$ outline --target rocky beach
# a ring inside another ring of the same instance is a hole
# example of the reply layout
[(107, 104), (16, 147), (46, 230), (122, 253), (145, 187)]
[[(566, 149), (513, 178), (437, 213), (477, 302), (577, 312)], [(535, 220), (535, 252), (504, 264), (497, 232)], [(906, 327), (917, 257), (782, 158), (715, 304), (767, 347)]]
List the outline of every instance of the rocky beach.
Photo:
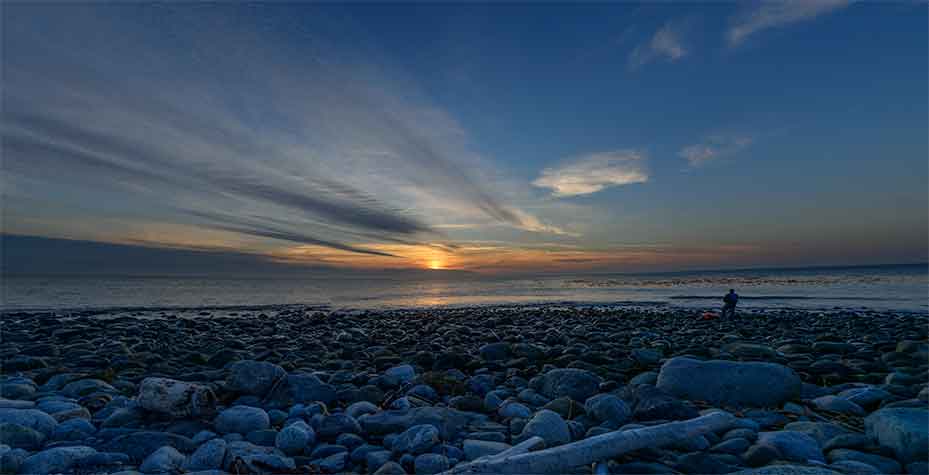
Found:
[(2, 322), (2, 398), (0, 402), (0, 472), (6, 474), (315, 473), (433, 474), (437, 473), (814, 474), (927, 473), (929, 318), (926, 314), (861, 311), (756, 310), (729, 320), (705, 319), (698, 310), (633, 307), (546, 305), (347, 312), (297, 306), (246, 308), (148, 309), (4, 314)]

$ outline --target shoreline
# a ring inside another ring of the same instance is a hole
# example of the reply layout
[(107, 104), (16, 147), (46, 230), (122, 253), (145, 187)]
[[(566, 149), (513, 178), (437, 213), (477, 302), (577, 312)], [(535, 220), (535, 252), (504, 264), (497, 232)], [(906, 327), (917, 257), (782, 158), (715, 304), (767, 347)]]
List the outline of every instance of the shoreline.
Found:
[[(211, 307), (2, 313), (2, 396), (0, 414), (6, 448), (0, 445), (0, 466), (21, 473), (47, 473), (46, 468), (93, 473), (217, 470), (233, 472), (244, 467), (255, 473), (437, 473), (537, 436), (549, 446), (564, 446), (619, 429), (632, 430), (693, 418), (717, 408), (736, 416), (727, 426), (669, 444), (611, 457), (606, 468), (612, 473), (726, 473), (778, 464), (808, 465), (837, 473), (863, 473), (870, 468), (886, 473), (926, 473), (924, 438), (929, 375), (929, 314), (873, 311), (742, 310), (738, 318), (702, 320), (698, 309), (541, 303), (529, 305), (342, 311), (300, 306)], [(171, 400), (173, 387), (185, 387), (184, 396)], [(896, 435), (918, 441), (901, 448)], [(566, 473), (590, 473), (590, 467), (579, 467)]]

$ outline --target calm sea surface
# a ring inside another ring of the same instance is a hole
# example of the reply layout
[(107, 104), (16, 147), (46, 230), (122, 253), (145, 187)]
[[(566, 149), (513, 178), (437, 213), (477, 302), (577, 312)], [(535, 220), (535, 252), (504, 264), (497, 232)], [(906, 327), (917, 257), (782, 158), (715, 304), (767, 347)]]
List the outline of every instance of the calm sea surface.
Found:
[(406, 278), (248, 278), (160, 277), (115, 276), (99, 277), (24, 276), (3, 278), (0, 284), (0, 308), (7, 310), (24, 310), (147, 307), (205, 307), (292, 304), (323, 305), (335, 309), (362, 309), (545, 303), (549, 302), (596, 303), (690, 307), (716, 307), (728, 288), (735, 288), (742, 298), (741, 307), (824, 309), (843, 308), (929, 312), (929, 265), (898, 265), (893, 266), (686, 272), (639, 274), (608, 274), (505, 278), (482, 276), (450, 276)]

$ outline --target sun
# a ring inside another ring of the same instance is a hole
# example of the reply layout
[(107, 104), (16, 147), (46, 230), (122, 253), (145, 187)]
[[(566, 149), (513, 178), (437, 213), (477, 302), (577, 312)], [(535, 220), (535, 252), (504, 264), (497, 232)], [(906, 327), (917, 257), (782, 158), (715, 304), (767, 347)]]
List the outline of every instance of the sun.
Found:
[(428, 267), (429, 269), (434, 270), (439, 270), (443, 268), (442, 262), (438, 259), (434, 259), (429, 262)]

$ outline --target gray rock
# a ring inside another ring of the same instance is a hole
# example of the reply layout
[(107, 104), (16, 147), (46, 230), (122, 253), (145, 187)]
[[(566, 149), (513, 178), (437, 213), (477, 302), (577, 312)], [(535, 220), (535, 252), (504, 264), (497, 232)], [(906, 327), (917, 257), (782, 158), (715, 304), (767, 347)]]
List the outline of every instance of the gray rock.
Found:
[(415, 369), (409, 365), (400, 365), (389, 368), (385, 371), (384, 375), (391, 378), (395, 378), (402, 384), (412, 381), (416, 376)]
[(171, 472), (175, 471), (181, 467), (185, 461), (186, 457), (171, 446), (165, 446), (160, 448), (145, 458), (139, 468), (142, 473), (156, 473)]
[(317, 376), (307, 373), (296, 373), (287, 375), (284, 383), (277, 386), (267, 398), (280, 407), (288, 407), (294, 404), (307, 404), (315, 402), (321, 402), (325, 404), (330, 404), (337, 400), (338, 396), (335, 387), (320, 380)]
[(727, 453), (737, 455), (746, 451), (751, 446), (751, 442), (747, 439), (739, 437), (735, 438), (731, 438), (723, 441), (711, 447), (710, 450), (713, 452)]
[(593, 417), (600, 422), (604, 423), (609, 427), (614, 428), (618, 428), (627, 422), (631, 415), (631, 411), (627, 405), (617, 396), (610, 394), (598, 394), (588, 399), (585, 403), (585, 409), (587, 414)]
[(0, 409), (35, 409), (35, 402), (31, 401), (18, 400), (14, 400), (4, 399), (0, 398)]
[(882, 473), (875, 467), (860, 461), (850, 460), (842, 460), (830, 464), (829, 468), (848, 475), (879, 475)]
[(449, 459), (443, 455), (428, 453), (417, 456), (414, 463), (414, 473), (417, 475), (431, 475), (439, 473), (449, 469)]
[(302, 421), (298, 421), (283, 428), (276, 436), (274, 445), (285, 454), (291, 456), (300, 454), (309, 447), (315, 444), (315, 433), (312, 428)]
[(338, 413), (323, 417), (317, 429), (317, 434), (320, 438), (331, 440), (341, 434), (348, 433), (359, 434), (363, 432), (358, 421), (352, 417), (342, 413)]
[(826, 452), (839, 448), (843, 448), (862, 449), (871, 446), (872, 442), (870, 438), (861, 434), (843, 434), (832, 438), (823, 445), (823, 451)]
[(190, 453), (196, 449), (196, 445), (188, 438), (174, 433), (151, 431), (134, 431), (113, 438), (100, 444), (97, 448), (103, 451), (123, 453), (128, 455), (133, 463), (139, 463), (154, 451), (163, 446), (169, 445), (184, 453)]
[(893, 451), (898, 459), (905, 463), (923, 461), (927, 459), (929, 452), (929, 412), (924, 408), (891, 408), (877, 411), (865, 418), (865, 426), (867, 435), (875, 439), (880, 445)]
[(222, 439), (213, 439), (206, 442), (198, 448), (189, 458), (184, 465), (184, 469), (188, 471), (209, 470), (220, 469), (226, 454), (227, 446), (227, 442)]
[(862, 388), (854, 388), (843, 391), (838, 394), (839, 397), (846, 399), (866, 409), (873, 408), (880, 404), (880, 402), (891, 397), (891, 393), (878, 388), (869, 386)]
[(226, 381), (227, 388), (232, 391), (258, 396), (264, 396), (281, 379), (287, 375), (285, 370), (281, 367), (272, 363), (260, 361), (248, 360), (243, 360), (233, 363), (229, 368), (229, 374)]
[(543, 409), (539, 411), (528, 421), (520, 434), (515, 440), (522, 441), (534, 436), (538, 436), (545, 440), (546, 447), (553, 447), (571, 442), (571, 432), (563, 418), (553, 411)]
[(89, 394), (97, 392), (101, 392), (111, 394), (117, 394), (120, 392), (108, 383), (98, 379), (82, 379), (67, 384), (61, 389), (61, 393), (68, 397), (76, 399)]
[(347, 407), (345, 411), (346, 414), (356, 419), (363, 415), (368, 414), (377, 413), (380, 409), (376, 405), (370, 402), (366, 401), (360, 401), (352, 404)]
[(439, 443), (439, 430), (432, 425), (426, 424), (411, 427), (403, 432), (393, 442), (391, 447), (394, 453), (404, 453), (421, 454), (426, 452)]
[(484, 456), (495, 455), (511, 447), (511, 445), (505, 443), (485, 440), (467, 439), (463, 441), (463, 450), (465, 454), (465, 458), (470, 461)]
[(820, 422), (800, 421), (796, 421), (788, 424), (784, 426), (784, 430), (803, 432), (817, 440), (822, 445), (831, 439), (837, 436), (849, 433), (848, 430), (836, 424)]
[(525, 405), (515, 401), (506, 401), (496, 410), (499, 416), (506, 419), (513, 418), (529, 418), (532, 414), (532, 410)]
[(924, 475), (929, 474), (929, 462), (920, 461), (918, 462), (914, 462), (907, 465), (906, 468), (907, 473), (910, 474), (917, 475), (915, 474)]
[(14, 448), (24, 449), (30, 451), (38, 450), (42, 445), (46, 437), (43, 433), (37, 431), (31, 428), (11, 423), (0, 423), (0, 442)]
[(57, 425), (52, 434), (52, 439), (58, 441), (74, 441), (81, 440), (92, 435), (96, 432), (96, 428), (87, 420), (79, 418), (72, 418)]
[(246, 470), (250, 473), (261, 473), (287, 471), (293, 471), (296, 466), (294, 460), (283, 455), (280, 451), (273, 447), (262, 447), (243, 441), (228, 442), (225, 459), (223, 461), (223, 469), (228, 472), (241, 473)]
[(639, 374), (629, 380), (629, 385), (638, 385), (642, 384), (655, 385), (657, 382), (658, 377), (658, 373), (654, 371), (648, 371)]
[(551, 399), (567, 396), (579, 402), (584, 401), (597, 393), (599, 386), (602, 381), (600, 377), (588, 371), (574, 368), (564, 368), (551, 370), (532, 380), (529, 385), (538, 392)]
[(407, 473), (399, 463), (391, 461), (388, 461), (375, 471), (373, 475), (406, 475)]
[(784, 460), (800, 462), (815, 461), (824, 462), (825, 458), (822, 453), (820, 445), (817, 440), (805, 433), (794, 431), (777, 431), (775, 432), (763, 432), (759, 433), (757, 444), (774, 448)]
[(849, 400), (833, 395), (827, 395), (815, 399), (811, 402), (819, 409), (844, 414), (860, 416), (866, 415), (864, 409), (860, 406)]
[(369, 434), (376, 435), (383, 435), (395, 432), (400, 432), (415, 425), (428, 424), (435, 426), (439, 431), (443, 440), (452, 440), (466, 426), (488, 420), (486, 416), (479, 414), (440, 407), (433, 407), (429, 406), (403, 410), (390, 410), (362, 416), (359, 421), (364, 431)]
[(739, 471), (732, 474), (735, 475), (841, 475), (841, 472), (837, 472), (823, 467), (801, 466), (795, 465), (788, 465), (774, 465), (758, 468)]
[(316, 460), (313, 464), (317, 466), (323, 473), (336, 473), (344, 471), (348, 465), (350, 455), (346, 452), (335, 453), (322, 459)]
[(366, 453), (364, 461), (370, 472), (371, 471), (375, 471), (390, 461), (392, 454), (390, 451), (384, 450), (377, 450)]
[(192, 417), (211, 416), (215, 413), (216, 397), (210, 388), (203, 385), (164, 378), (153, 378), (145, 378), (140, 385), (138, 400), (139, 405), (146, 410), (168, 415), (174, 417)]
[(801, 381), (795, 372), (788, 367), (773, 363), (724, 361), (720, 360), (702, 361), (685, 357), (676, 357), (667, 361), (660, 370), (657, 387), (671, 394), (685, 399), (700, 400), (722, 405), (739, 406), (778, 407), (786, 401), (800, 396)]
[(19, 468), (18, 473), (28, 475), (57, 473), (68, 472), (77, 462), (86, 457), (88, 457), (97, 453), (95, 449), (85, 446), (69, 446), (67, 447), (58, 447), (47, 449), (25, 458)]
[(878, 469), (880, 473), (891, 474), (895, 474), (902, 473), (903, 468), (901, 464), (890, 458), (849, 449), (836, 449), (829, 452), (828, 457), (829, 461), (833, 463), (843, 461), (855, 461), (864, 463), (872, 466)]
[(42, 411), (34, 409), (0, 409), (0, 423), (6, 423), (15, 424), (35, 430), (41, 433), (46, 437), (50, 437), (58, 423), (54, 418)]
[(511, 348), (509, 343), (501, 342), (492, 343), (482, 346), (479, 351), (482, 359), (486, 361), (499, 361), (508, 359), (511, 353)]
[(217, 416), (214, 422), (217, 431), (222, 434), (233, 433), (246, 434), (253, 431), (268, 429), (270, 426), (270, 420), (268, 414), (263, 409), (247, 406), (234, 406), (220, 412)]

